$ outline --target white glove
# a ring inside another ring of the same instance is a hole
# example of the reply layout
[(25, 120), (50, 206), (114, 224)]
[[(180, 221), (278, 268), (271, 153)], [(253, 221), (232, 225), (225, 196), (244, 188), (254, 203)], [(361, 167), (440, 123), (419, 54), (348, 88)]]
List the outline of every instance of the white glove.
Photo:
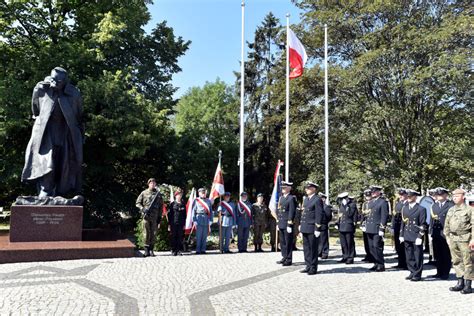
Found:
[(317, 239), (321, 234), (321, 232), (319, 231), (315, 231), (314, 234)]
[(420, 246), (418, 245), (422, 245), (422, 239), (418, 238), (415, 240), (415, 245)]
[(429, 235), (429, 240), (431, 243), (433, 239), (431, 235)]
[(366, 232), (366, 227), (364, 226), (361, 227), (362, 232)]
[(379, 231), (378, 234), (380, 237), (384, 237), (384, 232), (383, 231)]
[(342, 203), (344, 206), (347, 205), (347, 201), (348, 200), (344, 199), (343, 198)]
[(298, 226), (298, 231), (301, 231), (301, 225)]
[(292, 233), (292, 228), (288, 226), (287, 228), (287, 232), (290, 233)]
[(400, 244), (401, 243), (405, 242), (404, 241), (404, 237), (399, 237)]
[(336, 223), (335, 228), (337, 231), (339, 228), (339, 227)]

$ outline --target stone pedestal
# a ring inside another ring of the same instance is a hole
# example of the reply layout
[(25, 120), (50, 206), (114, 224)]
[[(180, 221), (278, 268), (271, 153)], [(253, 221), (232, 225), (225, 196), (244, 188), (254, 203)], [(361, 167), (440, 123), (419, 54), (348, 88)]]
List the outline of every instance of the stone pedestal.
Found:
[(11, 208), (10, 231), (10, 242), (36, 242), (59, 241), (82, 241), (83, 206), (60, 206), (20, 205), (15, 205)]

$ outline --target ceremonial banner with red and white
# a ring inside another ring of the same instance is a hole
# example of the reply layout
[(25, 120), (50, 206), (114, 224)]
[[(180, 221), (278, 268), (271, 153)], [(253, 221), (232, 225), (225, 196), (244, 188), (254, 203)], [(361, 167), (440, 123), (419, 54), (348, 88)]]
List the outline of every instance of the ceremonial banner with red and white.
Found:
[(196, 192), (194, 188), (193, 188), (190, 195), (186, 205), (186, 214), (185, 230), (185, 234), (189, 235), (191, 233), (193, 225), (193, 216), (194, 218), (193, 208), (194, 202), (196, 198)]
[(290, 71), (289, 78), (292, 79), (296, 78), (302, 75), (303, 73), (304, 66), (308, 58), (304, 47), (300, 41), (292, 30), (288, 28), (289, 33), (288, 35), (289, 55)]
[(222, 170), (221, 167), (221, 162), (219, 161), (215, 174), (212, 185), (209, 197), (210, 201), (211, 199), (211, 204), (213, 204), (215, 199), (218, 198), (225, 193), (224, 183)]
[(283, 162), (279, 160), (274, 174), (274, 185), (269, 205), (269, 208), (272, 213), (275, 213), (277, 209), (279, 199), (281, 192), (281, 183), (280, 168), (283, 164)]

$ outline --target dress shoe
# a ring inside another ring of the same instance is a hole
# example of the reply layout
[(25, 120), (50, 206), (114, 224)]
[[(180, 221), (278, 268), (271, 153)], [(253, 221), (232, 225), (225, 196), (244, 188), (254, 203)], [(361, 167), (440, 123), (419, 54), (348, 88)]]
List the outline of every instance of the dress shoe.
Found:
[(419, 277), (412, 277), (410, 281), (416, 282), (421, 281), (421, 278)]
[(365, 262), (372, 262), (372, 260), (368, 257), (367, 256), (365, 257), (360, 261)]
[(460, 291), (462, 294), (471, 294), (472, 292), (472, 280), (467, 280), (466, 279), (465, 284), (464, 288)]
[(196, 255), (200, 255), (202, 253), (198, 251), (195, 252)]
[(310, 271), (309, 267), (306, 267), (306, 268), (300, 271), (300, 273), (308, 273)]
[(282, 259), (276, 262), (278, 264), (283, 264), (285, 261), (285, 259)]
[(404, 279), (408, 280), (411, 280), (413, 278), (413, 274), (409, 273), (411, 274)]
[(375, 271), (376, 270), (378, 266), (375, 264), (368, 270), (373, 271)]
[(173, 252), (172, 254), (173, 256), (177, 256), (177, 252)]
[(321, 256), (321, 259), (328, 259), (328, 255), (326, 254), (325, 254)]
[(310, 269), (312, 270), (308, 270), (310, 271), (306, 274), (311, 275), (316, 275), (317, 273), (318, 272), (314, 269)]
[(344, 263), (349, 264), (353, 264), (354, 262), (354, 260), (353, 259), (349, 259)]
[(346, 259), (342, 258), (344, 259), (342, 259), (336, 262), (339, 263), (344, 263), (348, 260)]
[(284, 266), (291, 266), (292, 264), (292, 262), (290, 261), (286, 261), (281, 265)]
[(179, 256), (183, 256), (183, 255), (181, 251), (178, 251), (177, 254)]
[(449, 288), (450, 291), (455, 291), (455, 292), (463, 290), (464, 286), (464, 280), (461, 276), (461, 278), (458, 278), (458, 282), (457, 282), (456, 286), (452, 287)]
[(383, 272), (385, 271), (385, 267), (383, 265), (379, 265), (375, 270), (375, 272)]

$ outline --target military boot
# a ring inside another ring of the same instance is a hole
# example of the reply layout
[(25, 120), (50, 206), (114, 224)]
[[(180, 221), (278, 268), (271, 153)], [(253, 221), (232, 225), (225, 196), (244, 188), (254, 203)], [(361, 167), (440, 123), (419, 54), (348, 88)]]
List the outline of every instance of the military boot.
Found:
[(459, 291), (463, 290), (464, 286), (464, 280), (461, 276), (461, 278), (458, 278), (458, 281), (456, 286), (452, 287), (449, 288), (450, 291)]
[(472, 280), (467, 280), (466, 279), (465, 284), (464, 288), (460, 291), (462, 294), (470, 294), (472, 293), (472, 289), (471, 284), (472, 286)]
[(144, 250), (144, 257), (146, 257), (150, 256), (150, 253), (149, 246), (146, 246), (145, 244), (144, 248), (145, 252)]

